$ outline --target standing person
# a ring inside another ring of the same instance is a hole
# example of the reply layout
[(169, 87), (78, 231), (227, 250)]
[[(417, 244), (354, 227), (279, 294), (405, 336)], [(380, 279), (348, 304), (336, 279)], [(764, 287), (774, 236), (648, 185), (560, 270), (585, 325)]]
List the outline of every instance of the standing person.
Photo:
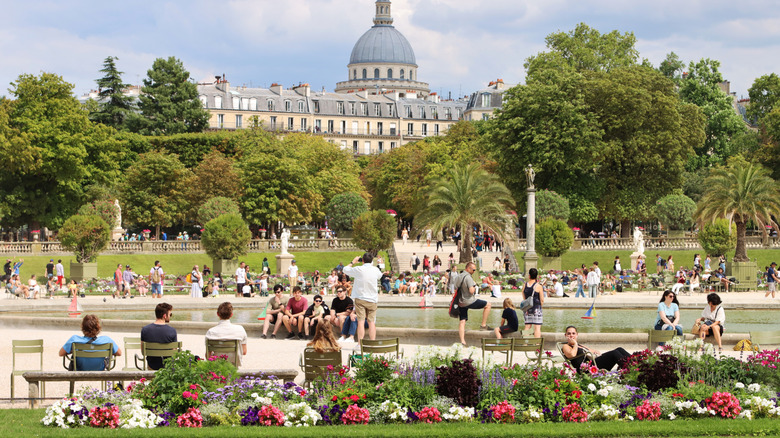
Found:
[(236, 279), (236, 297), (243, 297), (243, 289), (246, 283), (246, 275), (245, 264), (242, 260), (239, 265), (235, 272), (234, 278)]
[(120, 262), (117, 267), (114, 273), (114, 280), (116, 288), (113, 294), (113, 298), (120, 297), (122, 295), (123, 283), (123, 275), (122, 266)]
[(704, 266), (705, 273), (711, 271), (711, 259), (709, 255), (706, 255), (705, 259)]
[(264, 257), (263, 261), (262, 262), (261, 269), (263, 273), (271, 275), (270, 274), (270, 266), (267, 257)]
[(14, 264), (12, 270), (14, 275), (20, 276), (20, 267), (24, 264), (24, 260), (23, 259), (19, 259), (19, 261), (15, 263)]
[[(156, 321), (143, 327), (140, 335), (142, 343), (147, 342), (165, 344), (177, 341), (177, 331), (169, 325), (173, 313), (171, 304), (163, 302), (156, 305), (155, 310)], [(152, 370), (158, 370), (163, 367), (163, 357), (155, 356), (146, 356), (147, 367)]]
[(694, 256), (693, 265), (695, 270), (696, 269), (700, 269), (701, 265), (701, 259), (700, 254), (696, 253)]
[(518, 331), (519, 325), (518, 317), (513, 303), (510, 298), (505, 298), (503, 302), (503, 307), (502, 318), (500, 327), (496, 328), (494, 332), (497, 339), (502, 339), (506, 335)]
[(58, 259), (58, 261), (55, 267), (55, 271), (57, 278), (57, 284), (61, 289), (64, 285), (64, 267), (61, 259)]
[(278, 331), (283, 324), (283, 318), (285, 309), (287, 302), (283, 295), (284, 291), (284, 286), (281, 284), (276, 284), (273, 288), (274, 295), (269, 300), (266, 306), (266, 317), (263, 326), (262, 339), (266, 339), (268, 330), (271, 324), (275, 324), (274, 329), (271, 335), (271, 339), (275, 339)]
[(456, 231), (454, 236), (453, 239), (457, 249), (459, 252), (461, 249), (461, 234), (459, 230), (457, 231)]
[(427, 247), (431, 247), (430, 246), (432, 239), (432, 230), (430, 229), (426, 229), (425, 231), (426, 237), (426, 241)]
[(772, 262), (767, 270), (766, 276), (767, 278), (767, 291), (764, 297), (768, 297), (771, 293), (773, 299), (775, 298), (777, 282), (780, 281), (780, 278), (778, 278), (776, 268), (777, 264), (774, 262)]
[(125, 271), (123, 271), (122, 276), (123, 288), (124, 292), (123, 299), (129, 296), (132, 298), (131, 288), (134, 281), (134, 276), (132, 271), (130, 265), (125, 265)]
[(221, 274), (221, 272), (215, 272), (214, 277), (212, 281), (212, 297), (218, 297), (220, 291), (223, 287), (223, 280)]
[(443, 250), (443, 232), (442, 230), (438, 230), (437, 232), (436, 251), (441, 250), (439, 249)]
[(4, 275), (4, 276), (3, 280), (7, 282), (11, 279), (12, 275), (12, 271), (11, 267), (12, 263), (12, 259), (7, 259), (7, 260), (3, 267)]
[(416, 272), (419, 265), (420, 265), (420, 261), (418, 256), (416, 254), (414, 251), (410, 259), (410, 267), (412, 268), (413, 272)]
[(442, 262), (438, 255), (434, 255), (434, 257), (432, 261), (433, 269), (435, 273), (439, 273), (441, 268)]
[(695, 321), (701, 323), (700, 336), (702, 340), (706, 337), (710, 336), (714, 336), (719, 348), (719, 352), (722, 352), (722, 341), (721, 337), (724, 330), (725, 316), (725, 312), (721, 305), (721, 300), (718, 294), (714, 293), (710, 293), (707, 297), (707, 304), (702, 312), (702, 317)]
[[(91, 343), (95, 345), (99, 345), (112, 344), (113, 356), (122, 356), (122, 351), (117, 343), (107, 336), (99, 336), (102, 327), (99, 319), (96, 315), (88, 314), (82, 320), (81, 327), (82, 335), (74, 335), (68, 339), (59, 352), (59, 356), (63, 357), (72, 352), (73, 343)], [(76, 369), (79, 371), (103, 371), (105, 368), (105, 362), (103, 358), (92, 358), (80, 357), (76, 359)]]
[(726, 260), (725, 255), (720, 255), (719, 258), (719, 268), (723, 270), (724, 273), (726, 269)]
[(587, 268), (579, 269), (581, 268), (576, 268), (574, 272), (575, 272), (577, 284), (577, 288), (575, 298), (581, 297), (586, 298), (583, 287), (586, 283), (585, 279), (588, 272)]
[(288, 335), (285, 339), (292, 339), (296, 336), (292, 327), (297, 327), (298, 334), (297, 334), (299, 341), (304, 339), (303, 327), (304, 323), (304, 315), (308, 305), (307, 299), (302, 296), (302, 291), (299, 286), (295, 286), (292, 290), (292, 298), (287, 301), (285, 308), (283, 319), (283, 323), (288, 331)]
[(199, 269), (198, 265), (194, 265), (191, 274), (191, 279), (192, 283), (191, 288), (191, 298), (203, 298), (202, 289), (203, 283), (203, 277)]
[[(217, 314), (220, 320), (217, 326), (210, 328), (206, 333), (205, 338), (208, 340), (239, 340), (241, 347), (236, 353), (237, 358), (236, 362), (237, 366), (241, 366), (242, 356), (247, 355), (247, 335), (245, 330), (242, 326), (233, 324), (229, 321), (233, 314), (233, 305), (229, 302), (224, 302), (218, 307)], [(212, 356), (211, 352), (206, 351), (206, 357)]]
[(613, 275), (619, 275), (622, 270), (622, 269), (619, 256), (616, 256), (614, 261), (613, 264)]
[(408, 230), (405, 228), (403, 228), (401, 234), (403, 245), (406, 245), (409, 235)]
[(665, 262), (663, 258), (658, 254), (656, 254), (655, 259), (656, 257), (657, 269), (657, 274), (660, 274), (662, 271), (665, 265)]
[[(368, 320), (368, 335), (371, 340), (376, 339), (376, 314), (378, 298), (378, 283), (382, 275), (381, 271), (376, 267), (371, 264), (373, 257), (372, 253), (365, 252), (362, 257), (355, 257), (351, 263), (344, 267), (343, 272), (347, 275), (353, 278), (353, 284), (351, 296), (353, 300), (357, 323), (358, 325), (357, 330), (358, 342), (364, 338), (366, 329), (364, 324)], [(363, 262), (361, 266), (353, 267), (354, 263)]]
[(52, 259), (51, 258), (49, 262), (46, 266), (46, 270), (47, 282), (48, 284), (48, 280), (54, 277), (54, 270), (55, 266)]
[(458, 332), (461, 344), (467, 346), (465, 339), (465, 326), (468, 319), (468, 310), (472, 309), (474, 310), (483, 309), (480, 328), (483, 330), (492, 330), (487, 324), (487, 319), (492, 305), (484, 300), (476, 299), (477, 291), (477, 286), (472, 276), (476, 269), (476, 264), (472, 262), (468, 262), (465, 267), (464, 272), (460, 274), (454, 282), (459, 296), (458, 306), (459, 316), (459, 325)]
[(544, 304), (544, 294), (542, 286), (538, 281), (538, 270), (535, 268), (530, 268), (528, 272), (528, 280), (523, 287), (523, 294), (524, 300), (533, 296), (533, 305), (524, 314), (525, 330), (534, 328), (534, 337), (538, 338), (541, 337), (541, 327), (543, 323), (543, 312), (542, 307)]
[(674, 264), (673, 257), (671, 254), (667, 259), (665, 268), (666, 270), (674, 272)]
[(298, 285), (298, 266), (296, 265), (296, 261), (294, 258), (291, 262), (291, 264), (288, 268), (288, 278), (290, 283), (290, 287), (293, 288)]
[(384, 260), (381, 255), (379, 255), (376, 260), (376, 263), (377, 267), (380, 271), (384, 271), (385, 269), (385, 264)]
[(504, 269), (505, 273), (509, 273), (510, 271), (510, 261), (509, 254), (507, 253), (505, 253), (503, 261), (504, 265)]
[(163, 292), (164, 272), (160, 264), (159, 260), (154, 262), (154, 266), (150, 270), (149, 280), (151, 285), (152, 294), (152, 298), (162, 298)]
[(593, 266), (588, 273), (586, 279), (586, 283), (589, 289), (589, 294), (590, 298), (596, 298), (601, 279), (596, 266)]
[(454, 271), (456, 263), (455, 262), (454, 253), (450, 253), (448, 257), (448, 270)]
[(656, 322), (655, 320), (654, 330), (676, 330), (678, 336), (683, 336), (683, 329), (680, 323), (680, 317), (679, 304), (676, 293), (670, 290), (666, 290), (660, 300), (657, 309)]

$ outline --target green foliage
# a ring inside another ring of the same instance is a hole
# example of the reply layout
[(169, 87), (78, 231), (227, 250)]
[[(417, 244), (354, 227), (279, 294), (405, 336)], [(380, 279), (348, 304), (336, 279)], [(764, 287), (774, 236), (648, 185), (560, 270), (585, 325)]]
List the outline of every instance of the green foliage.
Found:
[(368, 204), (365, 199), (356, 193), (348, 192), (339, 194), (333, 197), (326, 207), (326, 212), (328, 219), (329, 226), (336, 230), (353, 230), (353, 220), (368, 210)]
[(369, 392), (372, 402), (381, 403), (387, 400), (394, 400), (402, 406), (414, 410), (419, 410), (428, 405), (433, 401), (436, 395), (436, 386), (431, 384), (422, 384), (415, 382), (408, 378), (399, 378), (395, 379), (388, 379), (375, 390)]
[(450, 170), (448, 175), (435, 181), (427, 194), (427, 198), (419, 207), (419, 212), (415, 219), (415, 227), (420, 230), (428, 228), (435, 230), (454, 227), (459, 228), (463, 234), (463, 241), (460, 257), (460, 262), (468, 262), (472, 260), (471, 246), (472, 242), (473, 226), (479, 223), (486, 230), (503, 238), (509, 211), (514, 204), (509, 191), (501, 182), (497, 176), (487, 172), (476, 163), (465, 166), (458, 166)]
[(376, 385), (390, 380), (396, 365), (395, 361), (390, 358), (386, 358), (382, 356), (374, 356), (362, 360), (355, 374), (355, 380), (364, 380), (372, 385)]
[(60, 242), (65, 249), (74, 252), (77, 263), (90, 263), (95, 261), (98, 255), (108, 244), (110, 240), (110, 227), (102, 218), (96, 215), (75, 215), (67, 219), (59, 231)]
[(353, 227), (353, 242), (360, 248), (375, 255), (381, 250), (385, 250), (391, 247), (396, 234), (396, 226), (394, 218), (384, 211), (376, 210), (364, 212), (354, 220)]
[(104, 61), (103, 67), (100, 71), (104, 73), (104, 76), (96, 81), (99, 91), (98, 110), (90, 113), (89, 116), (91, 120), (114, 128), (120, 130), (124, 128), (125, 120), (131, 112), (133, 108), (132, 103), (132, 97), (123, 95), (123, 92), (130, 87), (130, 84), (123, 83), (121, 76), (123, 72), (118, 71), (115, 61), (119, 59), (112, 56), (107, 56)]
[(205, 224), (218, 217), (227, 214), (240, 216), (240, 213), (238, 205), (234, 200), (224, 197), (218, 196), (209, 199), (198, 209), (198, 220), (200, 224)]
[(95, 200), (95, 201), (82, 205), (77, 214), (85, 216), (92, 215), (98, 216), (106, 222), (109, 227), (113, 227), (117, 220), (119, 211), (115, 203), (108, 200)]
[(747, 110), (748, 117), (754, 120), (763, 121), (765, 117), (779, 108), (778, 103), (780, 100), (780, 76), (774, 72), (757, 78), (749, 89), (748, 93), (750, 100), (750, 104)]
[(92, 124), (72, 93), (73, 86), (55, 74), (42, 73), (38, 76), (24, 74), (11, 84), (10, 93), (17, 100), (0, 99), (0, 166), (7, 171), (0, 173), (0, 191), (3, 195), (2, 219), (5, 226), (18, 226), (29, 224), (34, 227), (46, 226), (55, 230), (84, 203), (84, 187), (97, 183), (108, 183), (118, 177), (118, 163), (122, 154), (117, 141), (113, 138), (114, 130), (105, 126)]
[(691, 227), (693, 223), (693, 215), (696, 209), (696, 203), (690, 198), (682, 194), (671, 194), (660, 199), (656, 202), (655, 213), (658, 220), (664, 225), (670, 229), (675, 230), (684, 230)]
[(555, 192), (550, 190), (540, 190), (536, 192), (536, 219), (539, 221), (549, 218), (557, 219), (567, 221), (570, 215), (569, 202), (566, 198)]
[(675, 83), (679, 83), (680, 78), (681, 79), (683, 70), (685, 66), (684, 62), (683, 62), (675, 52), (670, 52), (658, 67), (658, 71), (665, 76), (675, 81)]
[(188, 132), (201, 132), (208, 126), (209, 113), (203, 107), (198, 97), (197, 86), (190, 79), (190, 74), (184, 67), (181, 61), (173, 56), (167, 59), (157, 58), (147, 73), (139, 98), (139, 108), (142, 114), (131, 117), (129, 121), (130, 130), (146, 135), (177, 134)]
[(183, 215), (187, 208), (186, 192), (187, 188), (187, 180), (190, 173), (178, 159), (176, 155), (154, 151), (140, 155), (135, 163), (126, 170), (124, 180), (120, 186), (120, 200), (123, 207), (123, 219), (132, 224), (157, 226), (158, 230), (156, 234), (159, 240), (159, 226), (170, 226), (183, 220)]
[[(241, 182), (234, 159), (228, 157), (214, 149), (204, 156), (202, 161), (194, 168), (187, 182), (187, 191), (186, 195), (189, 203), (189, 208), (186, 213), (188, 220), (193, 220), (197, 217), (200, 224), (204, 224), (218, 215), (213, 215), (206, 220), (199, 215), (199, 211), (206, 200), (217, 197), (226, 198), (232, 201), (238, 209), (237, 202), (241, 192)], [(238, 210), (232, 211), (238, 214)]]
[(699, 242), (706, 254), (717, 256), (723, 255), (735, 248), (736, 244), (736, 227), (732, 222), (731, 225), (727, 219), (717, 219), (713, 222), (703, 224), (697, 236)]
[(573, 233), (566, 223), (560, 220), (554, 219), (545, 219), (536, 225), (536, 251), (543, 256), (548, 257), (560, 257), (570, 249), (574, 241)]
[(239, 215), (235, 214), (225, 214), (216, 218), (205, 224), (205, 229), (201, 237), (203, 247), (208, 255), (214, 259), (226, 259), (231, 260), (246, 254), (248, 250), (248, 245), (251, 239), (251, 233), (247, 225)]

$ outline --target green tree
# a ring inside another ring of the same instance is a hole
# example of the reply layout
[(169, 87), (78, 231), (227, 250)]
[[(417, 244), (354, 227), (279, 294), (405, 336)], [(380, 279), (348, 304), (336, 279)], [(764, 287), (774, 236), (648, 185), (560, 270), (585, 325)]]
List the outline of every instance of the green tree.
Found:
[(119, 130), (123, 129), (126, 119), (133, 109), (132, 102), (132, 97), (124, 95), (124, 91), (128, 89), (130, 85), (123, 82), (121, 76), (123, 72), (118, 71), (115, 61), (119, 59), (109, 55), (104, 61), (103, 67), (100, 71), (104, 73), (104, 76), (96, 81), (99, 93), (98, 106), (97, 111), (90, 113), (90, 119), (96, 122), (101, 123)]
[(353, 220), (368, 210), (368, 204), (364, 198), (355, 193), (347, 192), (349, 193), (342, 193), (333, 197), (326, 207), (326, 211), (328, 218), (328, 224), (335, 230), (353, 230)]
[(459, 166), (451, 169), (447, 175), (436, 181), (428, 192), (425, 201), (419, 205), (419, 209), (415, 219), (415, 228), (420, 230), (428, 228), (438, 230), (445, 228), (457, 227), (461, 230), (463, 241), (460, 257), (460, 261), (467, 262), (472, 260), (471, 250), (473, 227), (478, 225), (494, 234), (505, 238), (507, 211), (511, 209), (514, 203), (510, 193), (497, 176), (487, 172), (475, 163), (465, 166)]
[(76, 99), (72, 95), (73, 86), (53, 73), (42, 73), (38, 76), (23, 74), (12, 84), (10, 91), (15, 100), (0, 99), (0, 165), (5, 171), (0, 174), (0, 191), (3, 195), (3, 225), (10, 226), (29, 224), (34, 228), (45, 226), (56, 229), (83, 204), (85, 187), (98, 183), (106, 184), (118, 177), (118, 164), (121, 158), (120, 144), (113, 137), (115, 131), (109, 127), (92, 124)]
[(542, 256), (549, 257), (560, 257), (570, 249), (574, 241), (574, 236), (573, 232), (563, 220), (549, 218), (542, 221), (537, 225), (535, 239), (536, 249)]
[(208, 125), (209, 113), (203, 108), (198, 96), (196, 85), (190, 81), (190, 74), (184, 67), (181, 61), (174, 57), (168, 59), (158, 58), (154, 61), (152, 68), (148, 70), (139, 98), (140, 115), (135, 115), (129, 120), (131, 130), (147, 135), (168, 135), (189, 132), (202, 132)]
[(713, 222), (703, 224), (697, 236), (699, 242), (706, 254), (716, 256), (724, 255), (735, 248), (736, 242), (736, 226), (725, 219), (717, 219)]
[(198, 214), (197, 219), (200, 224), (205, 224), (216, 218), (226, 214), (238, 215), (241, 216), (237, 202), (232, 199), (218, 196), (208, 199), (198, 210)]
[(388, 249), (392, 244), (395, 237), (396, 229), (395, 219), (384, 211), (378, 210), (372, 210), (361, 213), (353, 222), (353, 242), (360, 248), (376, 256), (379, 251)]
[(88, 203), (81, 206), (77, 214), (85, 216), (95, 215), (103, 219), (112, 229), (119, 215), (119, 210), (113, 201), (105, 199), (100, 199)]
[[(193, 220), (197, 217), (201, 224), (205, 224), (209, 220), (203, 220), (198, 212), (207, 200), (216, 197), (228, 198), (235, 203), (239, 199), (241, 192), (241, 182), (238, 170), (234, 159), (226, 156), (214, 148), (212, 151), (205, 155), (198, 165), (192, 169), (192, 173), (188, 179), (186, 196), (190, 207), (186, 213), (189, 220)], [(213, 219), (215, 216), (208, 219)]]
[(714, 169), (704, 184), (709, 189), (704, 195), (698, 205), (695, 217), (702, 222), (712, 222), (720, 218), (725, 218), (736, 225), (736, 245), (735, 262), (748, 261), (746, 246), (746, 231), (747, 223), (752, 221), (765, 233), (765, 225), (775, 224), (773, 217), (780, 217), (780, 193), (774, 180), (769, 177), (766, 169), (759, 165), (735, 159), (727, 167)]
[(760, 121), (767, 115), (779, 108), (778, 103), (780, 100), (780, 77), (775, 73), (771, 73), (760, 77), (756, 79), (748, 91), (750, 102), (747, 111), (747, 116), (752, 119)]
[(670, 194), (658, 200), (655, 206), (655, 216), (663, 225), (673, 230), (684, 230), (690, 228), (693, 224), (693, 215), (696, 209), (696, 203), (690, 198), (682, 194)]
[(66, 220), (58, 233), (62, 246), (66, 249), (75, 253), (77, 263), (89, 263), (94, 262), (101, 251), (106, 248), (110, 240), (110, 227), (103, 219), (96, 215), (74, 215)]
[(214, 259), (221, 259), (232, 260), (246, 254), (248, 250), (248, 245), (251, 239), (251, 233), (246, 223), (238, 214), (224, 214), (206, 223), (205, 228), (201, 237), (203, 246), (207, 254)]
[(569, 219), (570, 214), (569, 201), (558, 193), (550, 190), (540, 190), (536, 192), (536, 214), (537, 222), (550, 218), (566, 221)]
[(186, 198), (187, 182), (190, 173), (178, 159), (177, 155), (154, 151), (140, 155), (138, 161), (125, 171), (124, 180), (120, 186), (120, 200), (123, 207), (123, 218), (130, 223), (140, 225), (156, 226), (155, 236), (159, 239), (160, 226), (170, 226), (183, 220), (183, 215), (187, 210), (187, 202)]
[(682, 73), (685, 66), (684, 62), (679, 57), (675, 52), (670, 52), (660, 64), (658, 70), (661, 74), (678, 83), (682, 77)]

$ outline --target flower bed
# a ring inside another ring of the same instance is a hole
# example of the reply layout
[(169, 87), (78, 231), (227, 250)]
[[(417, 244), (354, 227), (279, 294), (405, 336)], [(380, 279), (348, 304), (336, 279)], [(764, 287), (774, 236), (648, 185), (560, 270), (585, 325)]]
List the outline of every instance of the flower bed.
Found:
[(123, 390), (100, 391), (91, 389), (55, 403), (46, 410), (43, 425), (63, 428), (86, 427), (116, 428), (203, 427), (222, 425), (269, 427), (301, 427), (379, 423), (418, 423), (463, 422), (508, 423), (620, 421), (665, 421), (690, 418), (748, 419), (780, 417), (777, 392), (780, 372), (776, 366), (779, 351), (763, 351), (741, 361), (730, 358), (718, 358), (702, 352), (699, 344), (672, 341), (663, 352), (636, 352), (613, 373), (585, 367), (578, 372), (569, 366), (557, 367), (500, 366), (491, 360), (481, 361), (480, 349), (455, 346), (450, 348), (422, 347), (415, 356), (401, 362), (381, 357), (370, 357), (363, 360), (361, 369), (335, 368), (305, 389), (293, 383), (282, 383), (254, 378), (238, 378), (234, 367), (221, 357), (198, 361), (190, 352), (180, 352), (150, 381), (139, 381)]

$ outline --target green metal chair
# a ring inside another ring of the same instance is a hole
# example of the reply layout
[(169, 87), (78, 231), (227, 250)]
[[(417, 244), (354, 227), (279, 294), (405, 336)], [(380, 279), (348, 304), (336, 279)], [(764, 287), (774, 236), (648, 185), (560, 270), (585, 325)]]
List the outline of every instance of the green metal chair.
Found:
[[(12, 340), (12, 357), (11, 388), (11, 399), (14, 400), (14, 377), (23, 375), (25, 372), (32, 371), (43, 371), (43, 339), (38, 339), (36, 340)], [(16, 354), (39, 354), (40, 358), (40, 364), (38, 369), (16, 369)], [(41, 396), (45, 398), (45, 382), (40, 382), (41, 388)]]
[[(96, 358), (103, 359), (104, 363), (104, 371), (110, 371), (116, 366), (116, 357), (113, 353), (113, 343), (100, 344), (88, 343), (77, 343), (73, 342), (71, 350), (71, 354), (63, 357), (63, 366), (70, 371), (72, 363), (72, 371), (85, 371), (78, 369), (78, 358)], [(73, 394), (75, 387), (75, 381), (70, 381), (70, 394)], [(101, 387), (105, 390), (106, 383), (104, 380)]]
[(323, 353), (316, 352), (313, 348), (307, 347), (302, 355), (300, 356), (299, 365), (304, 374), (305, 379), (303, 384), (310, 386), (313, 381), (317, 379), (321, 379), (325, 377), (328, 371), (328, 367), (332, 366), (336, 373), (342, 365), (342, 355), (341, 351), (322, 352)]
[(780, 346), (780, 331), (750, 331), (750, 340), (752, 345), (758, 348), (759, 351), (765, 349), (768, 345), (776, 346)]
[(223, 355), (227, 355), (229, 361), (237, 367), (240, 365), (241, 349), (241, 345), (239, 340), (218, 340), (206, 339), (206, 357)]
[(529, 364), (536, 363), (536, 367), (541, 366), (541, 363), (545, 356), (544, 347), (544, 338), (526, 337), (522, 337), (518, 338), (516, 337), (511, 339), (512, 343), (509, 364), (513, 363), (515, 352), (523, 352), (525, 355)]
[(653, 330), (655, 329), (649, 331), (648, 341), (647, 348), (651, 350), (659, 343), (665, 343), (670, 341), (674, 338), (676, 334), (676, 330)]
[(137, 368), (137, 359), (136, 362), (136, 367), (132, 367), (129, 362), (131, 355), (130, 351), (136, 351), (134, 350), (142, 351), (142, 343), (140, 337), (124, 337), (124, 347), (123, 351), (125, 356), (125, 365), (122, 371), (131, 371), (143, 368)]
[(403, 350), (400, 346), (400, 338), (396, 337), (397, 338), (379, 339), (374, 340), (364, 339), (360, 340), (361, 353), (362, 355), (371, 354), (387, 354), (394, 355), (398, 359), (402, 358), (404, 354)]
[[(181, 351), (182, 343), (180, 340), (175, 342), (167, 343), (158, 343), (146, 342), (142, 343), (142, 351), (141, 355), (135, 354), (135, 365), (138, 370), (148, 370), (147, 357), (159, 357), (163, 358), (163, 361)], [(141, 364), (139, 366), (139, 360)]]
[(513, 343), (513, 339), (511, 338), (496, 339), (490, 338), (481, 338), (482, 350), (482, 358), (484, 362), (486, 352), (498, 352), (505, 355), (505, 362), (507, 365), (511, 363), (511, 355)]

